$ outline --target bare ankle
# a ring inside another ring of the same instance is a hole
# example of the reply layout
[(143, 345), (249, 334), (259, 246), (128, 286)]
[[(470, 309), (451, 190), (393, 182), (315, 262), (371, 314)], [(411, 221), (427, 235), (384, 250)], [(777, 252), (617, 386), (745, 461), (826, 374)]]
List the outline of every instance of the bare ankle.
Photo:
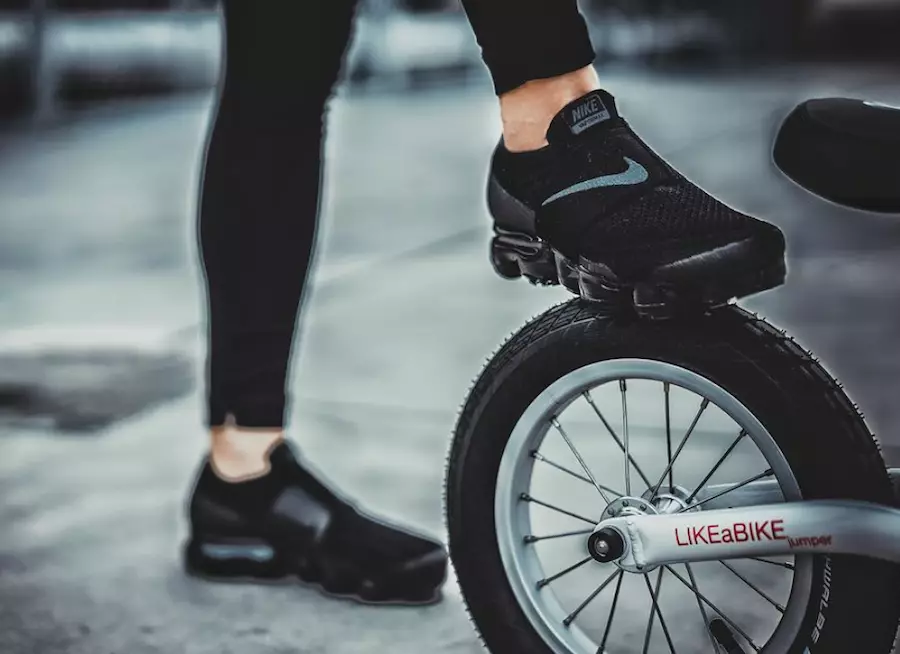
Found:
[(264, 476), (269, 472), (270, 466), (268, 455), (283, 439), (283, 431), (279, 429), (262, 429), (244, 428), (231, 424), (213, 428), (210, 433), (211, 441), (210, 463), (217, 475), (227, 481), (243, 481)]
[(505, 147), (512, 152), (535, 150), (547, 145), (546, 133), (553, 118), (564, 106), (589, 92), (600, 88), (598, 76), (592, 65), (557, 77), (530, 81), (523, 85), (500, 96), (501, 117), (503, 122), (503, 136)]

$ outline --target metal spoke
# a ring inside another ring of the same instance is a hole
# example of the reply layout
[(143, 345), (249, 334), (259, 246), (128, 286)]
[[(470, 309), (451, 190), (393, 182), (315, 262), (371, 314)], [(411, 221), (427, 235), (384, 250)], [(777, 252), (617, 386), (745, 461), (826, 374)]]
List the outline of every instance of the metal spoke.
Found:
[(668, 570), (685, 586), (692, 590), (699, 599), (714, 611), (730, 626), (742, 636), (757, 653), (761, 649), (734, 621), (729, 618), (701, 593), (698, 589), (694, 588), (673, 569), (668, 565), (663, 566)]
[(669, 469), (668, 478), (669, 476), (669, 487), (670, 493), (674, 491), (673, 472), (671, 467), (672, 461), (671, 421), (670, 420), (670, 382), (664, 382), (665, 410), (666, 433), (667, 447), (667, 461)]
[(585, 517), (536, 499), (526, 493), (522, 493), (520, 496), (521, 501), (531, 502), (550, 509), (560, 513), (580, 520), (596, 526), (600, 521), (590, 519)]
[(616, 575), (622, 574), (621, 570), (617, 569), (594, 591), (569, 615), (563, 620), (563, 624), (567, 627), (573, 622), (581, 611), (611, 582)]
[(628, 415), (627, 408), (627, 385), (625, 379), (621, 379), (619, 383), (621, 398), (623, 421), (624, 447), (625, 465), (625, 477), (626, 495), (630, 496), (631, 492), (630, 469), (629, 438)]
[(611, 608), (602, 640), (597, 651), (597, 654), (605, 654), (605, 646), (609, 636), (613, 619), (616, 609), (623, 578), (624, 578), (624, 571), (620, 570)]
[(556, 417), (552, 417), (551, 423), (561, 435), (581, 466), (583, 470), (593, 485), (598, 491), (608, 505), (611, 501), (594, 477), (587, 466), (585, 462)]
[(742, 439), (747, 435), (746, 431), (742, 429), (737, 437), (734, 441), (720, 458), (687, 499), (686, 503), (690, 503), (695, 499), (696, 495), (706, 484), (737, 446)]
[[(656, 611), (651, 610), (645, 634), (643, 649), (643, 654), (647, 654), (652, 633), (653, 626), (656, 616)], [(663, 568), (660, 568), (656, 586), (656, 594), (659, 594), (661, 586)], [(647, 574), (644, 574), (645, 580), (649, 582), (649, 578)], [(652, 591), (650, 596), (653, 596)]]
[(689, 563), (684, 563), (689, 577), (692, 589), (695, 593), (695, 597), (703, 620), (703, 624), (706, 626), (706, 630), (713, 648), (714, 654), (720, 654), (720, 648), (714, 636), (709, 628), (710, 622), (707, 612), (702, 602), (697, 595), (699, 588), (691, 566)]
[(675, 462), (680, 455), (689, 438), (693, 432), (702, 415), (711, 402), (707, 398), (703, 398), (700, 406), (690, 426), (685, 434), (676, 451), (657, 483), (652, 486), (653, 496), (657, 493), (662, 483), (666, 477), (672, 470)]
[(770, 603), (781, 613), (785, 613), (785, 607), (784, 607), (770, 597), (763, 591), (747, 579), (730, 565), (726, 561), (720, 560), (719, 562), (729, 570), (745, 584)]
[[(536, 450), (533, 450), (531, 456), (536, 460), (545, 463), (555, 468), (589, 484), (593, 484), (590, 479), (568, 468), (549, 459)], [(603, 489), (619, 497), (623, 497), (622, 493), (602, 484), (597, 484)]]
[(550, 577), (538, 581), (537, 584), (538, 589), (540, 589), (552, 582), (588, 563), (589, 561), (594, 560), (589, 555), (588, 557)]
[[(664, 568), (660, 568), (657, 580), (655, 593), (650, 588), (649, 576), (645, 573), (644, 576), (649, 591), (653, 600), (654, 608), (658, 608), (657, 599), (660, 592)], [(656, 616), (656, 610), (651, 611), (646, 630), (643, 648), (643, 654), (647, 654), (652, 634), (652, 632)]]
[(755, 481), (774, 474), (772, 468), (765, 471), (748, 479), (700, 501), (685, 507), (675, 513), (679, 513), (701, 506), (706, 503)]
[(643, 654), (647, 654), (653, 622), (653, 614), (658, 615), (663, 631), (672, 654), (677, 654), (673, 645), (669, 631), (665, 622), (658, 603), (658, 596), (662, 580), (663, 568), (660, 568), (657, 584), (657, 589), (654, 594), (649, 578), (647, 574), (643, 574), (649, 594), (650, 593), (655, 613), (651, 612), (651, 617), (645, 639)]
[(580, 530), (554, 534), (541, 536), (527, 535), (523, 537), (523, 542), (529, 544), (545, 540), (581, 535), (591, 534), (594, 529), (583, 529), (585, 530)]
[[(597, 407), (589, 391), (584, 391), (583, 396), (592, 408), (620, 449), (625, 453), (625, 447), (621, 440), (618, 436), (615, 431)], [(650, 485), (649, 480), (633, 457), (629, 456), (628, 459), (631, 464), (649, 489)]]
[(749, 560), (751, 560), (785, 568), (790, 570), (794, 570), (794, 565), (784, 562), (774, 561), (768, 559), (757, 557), (743, 557)]

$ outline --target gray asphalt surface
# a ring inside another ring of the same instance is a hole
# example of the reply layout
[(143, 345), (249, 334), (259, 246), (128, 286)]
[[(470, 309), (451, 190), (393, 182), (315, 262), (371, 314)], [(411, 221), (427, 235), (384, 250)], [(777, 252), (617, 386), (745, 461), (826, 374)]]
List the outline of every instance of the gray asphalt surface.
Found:
[[(457, 409), (481, 364), (508, 333), (567, 294), (497, 279), (486, 262), (488, 224), (481, 195), (488, 156), (497, 136), (498, 120), (489, 88), (472, 86), (408, 95), (340, 95), (331, 112), (330, 165), (318, 263), (294, 363), (290, 433), (317, 465), (373, 509), (442, 535), (441, 490), (444, 456)], [(177, 547), (185, 532), (180, 506), (204, 444), (200, 390), (192, 391), (87, 436), (8, 420), (0, 426), (0, 652), (12, 654), (291, 652), (480, 652), (454, 583), (448, 584), (446, 602), (425, 609), (375, 609), (326, 600), (308, 589), (212, 586), (181, 576)], [(52, 132), (3, 136), (0, 164), (0, 358), (57, 347), (74, 351), (119, 349), (182, 356), (200, 370), (201, 277), (193, 263), (192, 214), (209, 95), (93, 110)], [(900, 326), (900, 276), (896, 275), (900, 220), (842, 210), (804, 194), (769, 165), (769, 145), (779, 120), (800, 100), (815, 96), (854, 95), (897, 104), (900, 99), (895, 71), (829, 67), (714, 76), (605, 73), (637, 131), (687, 175), (735, 207), (782, 225), (790, 242), (791, 275), (788, 286), (744, 302), (794, 334), (841, 378), (889, 449), (900, 447), (900, 414), (893, 385), (900, 366), (895, 338)]]

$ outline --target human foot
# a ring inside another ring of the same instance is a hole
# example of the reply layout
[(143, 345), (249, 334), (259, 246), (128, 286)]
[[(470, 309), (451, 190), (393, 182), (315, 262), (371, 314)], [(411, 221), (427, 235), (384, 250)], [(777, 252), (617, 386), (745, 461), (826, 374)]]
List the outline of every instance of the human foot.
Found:
[(208, 461), (204, 462), (189, 503), (190, 538), (185, 550), (185, 563), (188, 573), (218, 580), (282, 580), (292, 576), (319, 587), (324, 593), (376, 604), (427, 604), (437, 601), (447, 573), (447, 554), (441, 543), (367, 514), (329, 488), (298, 460), (288, 443), (279, 443), (269, 454), (269, 474), (246, 481), (228, 482), (217, 475)]
[(498, 273), (510, 279), (523, 275), (541, 283), (561, 283), (586, 299), (630, 303), (640, 314), (665, 318), (683, 307), (714, 305), (781, 285), (785, 277), (785, 241), (777, 227), (732, 210), (683, 177), (646, 145), (620, 116), (613, 96), (604, 91), (593, 91), (567, 105), (554, 118), (547, 133), (548, 146), (527, 152), (510, 152), (501, 140), (494, 153), (488, 185), (488, 202), (497, 234), (492, 243), (492, 261)]

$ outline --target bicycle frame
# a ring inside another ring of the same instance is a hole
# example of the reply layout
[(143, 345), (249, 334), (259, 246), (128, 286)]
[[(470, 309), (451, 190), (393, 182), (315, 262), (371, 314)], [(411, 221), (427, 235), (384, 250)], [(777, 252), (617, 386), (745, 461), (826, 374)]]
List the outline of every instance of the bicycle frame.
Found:
[[(636, 571), (651, 569), (661, 565), (726, 559), (811, 553), (860, 555), (900, 563), (900, 510), (887, 506), (852, 500), (815, 500), (783, 503), (776, 482), (756, 482), (727, 493), (728, 485), (709, 487), (699, 494), (696, 504), (707, 498), (700, 510), (654, 515), (627, 515), (604, 520), (594, 530), (611, 528), (622, 534), (627, 549), (618, 562), (625, 569)], [(890, 469), (889, 473), (896, 486), (900, 480), (900, 469)]]

